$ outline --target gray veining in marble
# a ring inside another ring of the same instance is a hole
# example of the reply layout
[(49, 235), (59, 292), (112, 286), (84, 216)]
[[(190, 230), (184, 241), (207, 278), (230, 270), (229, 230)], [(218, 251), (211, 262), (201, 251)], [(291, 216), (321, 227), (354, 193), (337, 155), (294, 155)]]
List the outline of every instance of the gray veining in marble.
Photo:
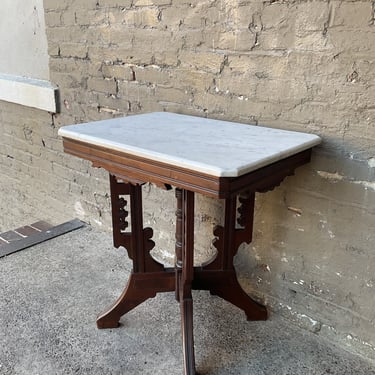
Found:
[(320, 143), (321, 139), (317, 135), (216, 120), (164, 112), (150, 113), (63, 127), (59, 129), (59, 135), (67, 138), (81, 141), (138, 156), (220, 177), (237, 177), (312, 147)]

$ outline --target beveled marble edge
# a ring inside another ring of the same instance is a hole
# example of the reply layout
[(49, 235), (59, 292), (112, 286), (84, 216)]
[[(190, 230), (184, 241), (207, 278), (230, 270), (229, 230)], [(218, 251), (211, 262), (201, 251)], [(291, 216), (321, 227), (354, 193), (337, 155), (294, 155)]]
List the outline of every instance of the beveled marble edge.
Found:
[[(244, 161), (240, 167), (223, 168), (212, 164), (205, 163), (160, 152), (114, 141), (76, 131), (74, 129), (83, 125), (87, 126), (92, 123), (85, 123), (87, 124), (72, 125), (60, 128), (58, 134), (62, 137), (102, 147), (111, 149), (147, 159), (203, 173), (217, 177), (237, 177), (253, 171), (313, 147), (321, 143), (321, 137), (311, 134), (263, 127), (259, 126), (259, 129), (269, 129), (277, 133), (285, 135), (287, 133), (291, 135), (304, 136), (307, 140), (292, 148), (260, 158), (253, 162), (245, 163)], [(137, 118), (138, 121), (141, 118), (147, 121), (158, 119), (159, 120), (181, 120), (198, 121), (203, 123), (209, 121), (219, 125), (219, 123), (228, 124), (253, 126), (250, 125), (217, 120), (211, 120), (198, 117), (182, 115), (164, 112), (158, 112), (154, 113), (144, 114), (125, 117), (126, 119)], [(97, 126), (117, 124), (122, 118), (116, 118), (114, 119), (91, 122)]]

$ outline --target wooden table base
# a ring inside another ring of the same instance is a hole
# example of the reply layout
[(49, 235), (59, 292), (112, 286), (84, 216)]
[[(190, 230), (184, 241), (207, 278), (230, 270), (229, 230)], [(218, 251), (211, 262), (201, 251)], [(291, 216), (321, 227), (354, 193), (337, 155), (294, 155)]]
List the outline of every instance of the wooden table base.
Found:
[[(112, 307), (98, 317), (97, 322), (98, 328), (114, 328), (118, 326), (121, 316), (128, 312), (149, 298), (154, 298), (158, 292), (175, 292), (176, 298), (180, 304), (184, 360), (184, 375), (196, 375), (195, 367), (193, 329), (193, 308), (192, 289), (207, 290), (233, 304), (244, 311), (248, 320), (267, 320), (267, 309), (255, 301), (244, 292), (238, 282), (233, 264), (233, 258), (242, 242), (251, 243), (252, 235), (255, 193), (248, 193), (244, 196), (225, 198), (225, 221), (224, 226), (217, 226), (214, 231), (216, 239), (214, 244), (217, 250), (217, 256), (213, 262), (203, 267), (193, 267), (194, 253), (194, 192), (183, 189), (176, 189), (177, 206), (176, 215), (176, 261), (175, 268), (165, 268), (151, 257), (150, 252), (154, 246), (152, 239), (153, 232), (151, 228), (143, 228), (143, 218), (141, 184), (131, 184), (117, 179), (114, 175), (110, 175), (114, 243), (115, 247), (123, 246), (127, 249), (129, 257), (133, 260), (133, 270), (127, 285), (124, 291)], [(130, 196), (131, 232), (127, 231), (128, 223), (127, 201), (124, 196)]]

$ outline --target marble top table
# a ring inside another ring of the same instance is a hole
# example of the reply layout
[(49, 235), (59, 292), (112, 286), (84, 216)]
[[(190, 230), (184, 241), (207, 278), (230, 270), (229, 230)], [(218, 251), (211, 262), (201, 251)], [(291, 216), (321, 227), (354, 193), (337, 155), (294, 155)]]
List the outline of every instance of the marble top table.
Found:
[(320, 138), (315, 135), (251, 125), (209, 119), (163, 112), (158, 112), (94, 122), (87, 124), (72, 125), (61, 128), (58, 133), (62, 136), (134, 155), (220, 177), (237, 177), (314, 146), (320, 143)]
[[(110, 167), (105, 161), (108, 156), (105, 151), (111, 150), (109, 165), (115, 156), (119, 156), (119, 164), (129, 164), (129, 167), (143, 169), (147, 172), (151, 167), (154, 176), (148, 176), (149, 182), (160, 182), (156, 175), (161, 175), (162, 182), (176, 186), (187, 187), (183, 183), (190, 184), (190, 189), (209, 195), (224, 197), (224, 191), (220, 192), (220, 183), (223, 177), (239, 177), (309, 149), (321, 142), (320, 138), (316, 135), (263, 127), (163, 112), (152, 113), (62, 127), (58, 133), (73, 145), (72, 141), (82, 145), (89, 144), (91, 148), (104, 151), (92, 162), (121, 176), (121, 173), (114, 164)], [(74, 145), (70, 152), (88, 159), (83, 148), (74, 150)], [(124, 172), (129, 179), (133, 176), (130, 170)], [(145, 162), (150, 165), (140, 165), (137, 161)], [(199, 190), (199, 185), (206, 186)], [(66, 149), (70, 147), (66, 143)]]
[[(248, 320), (265, 320), (267, 316), (266, 308), (245, 293), (238, 282), (232, 260), (242, 242), (250, 243), (252, 238), (255, 193), (268, 191), (279, 185), (286, 176), (293, 174), (296, 168), (310, 161), (312, 147), (320, 143), (320, 138), (315, 135), (163, 112), (138, 115), (64, 127), (59, 130), (66, 152), (91, 161), (94, 166), (106, 169), (110, 175), (113, 235), (115, 247), (124, 246), (133, 262), (133, 269), (126, 288), (116, 302), (104, 313), (98, 316), (97, 323), (98, 328), (116, 328), (122, 316), (146, 300), (161, 292), (175, 292), (176, 300), (180, 303), (185, 375), (195, 375), (193, 331), (193, 310), (192, 289), (207, 290), (240, 308), (244, 311)], [(150, 252), (154, 246), (152, 228), (143, 228), (142, 185), (148, 181), (168, 190), (175, 186), (176, 205), (175, 252), (175, 268), (166, 268), (151, 257)], [(201, 267), (194, 267), (194, 192), (224, 199), (224, 224), (216, 226), (213, 233), (214, 245), (217, 251), (216, 257)]]

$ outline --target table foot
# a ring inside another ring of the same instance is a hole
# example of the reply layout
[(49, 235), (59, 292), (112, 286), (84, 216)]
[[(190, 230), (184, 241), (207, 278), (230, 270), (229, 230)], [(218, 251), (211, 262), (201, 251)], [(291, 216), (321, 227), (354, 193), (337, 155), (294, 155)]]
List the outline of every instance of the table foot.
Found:
[(237, 197), (233, 196), (225, 199), (225, 221), (224, 226), (217, 226), (214, 230), (214, 234), (216, 238), (213, 243), (217, 250), (217, 255), (215, 260), (200, 269), (195, 271), (194, 278), (193, 288), (209, 290), (213, 295), (217, 295), (243, 310), (246, 315), (248, 320), (267, 320), (267, 312), (266, 308), (249, 297), (239, 284), (233, 264), (233, 260), (242, 242), (250, 243), (252, 239), (253, 220), (255, 196), (255, 192), (248, 192), (242, 194), (239, 198), (239, 208), (237, 202)]
[(237, 279), (235, 270), (218, 270), (214, 271), (196, 268), (194, 271), (193, 289), (202, 290), (208, 290), (212, 295), (216, 295), (231, 303), (244, 311), (248, 320), (267, 320), (267, 309), (262, 305), (251, 298), (242, 288)]
[(181, 298), (180, 305), (181, 314), (182, 334), (183, 349), (184, 359), (184, 375), (196, 375), (195, 368), (194, 343), (193, 332), (193, 302), (191, 294), (184, 297), (186, 298)]
[(175, 288), (173, 275), (167, 272), (152, 272), (139, 274), (137, 273), (132, 273), (125, 289), (116, 302), (105, 312), (99, 315), (96, 322), (98, 328), (102, 329), (107, 328), (117, 328), (119, 325), (119, 321), (122, 316), (136, 307), (147, 299), (155, 297), (158, 292), (167, 292), (174, 291)]
[(211, 295), (216, 295), (231, 303), (239, 308), (245, 312), (248, 321), (267, 320), (267, 309), (262, 305), (255, 301), (244, 291), (236, 279), (236, 283), (231, 285), (231, 287), (226, 287), (218, 289), (214, 289), (210, 290)]

